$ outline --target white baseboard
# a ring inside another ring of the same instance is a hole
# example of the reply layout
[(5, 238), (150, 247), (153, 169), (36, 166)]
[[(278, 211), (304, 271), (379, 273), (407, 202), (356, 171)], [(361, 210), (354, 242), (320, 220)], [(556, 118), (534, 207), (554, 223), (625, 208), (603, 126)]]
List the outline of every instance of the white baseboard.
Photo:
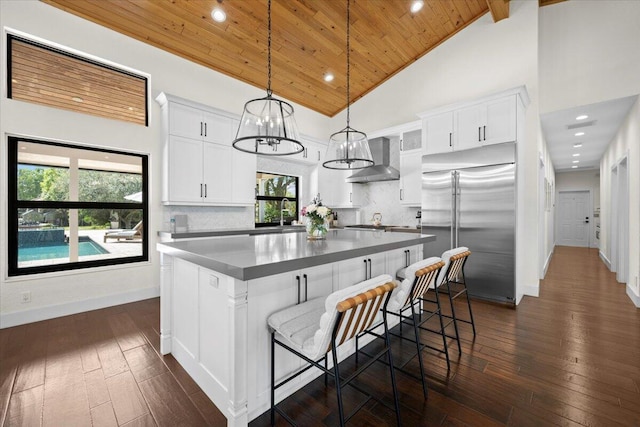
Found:
[(137, 301), (157, 297), (161, 294), (159, 287), (152, 287), (143, 289), (85, 300), (55, 305), (8, 313), (0, 314), (0, 329), (74, 314)]
[(636, 294), (635, 293), (627, 283), (626, 288), (626, 292), (629, 297), (636, 307), (640, 308), (640, 296)]
[(605, 264), (610, 271), (611, 271), (611, 264), (607, 257), (605, 255), (600, 249), (599, 251), (599, 256), (601, 259)]
[(551, 248), (551, 250), (546, 259), (545, 262), (543, 269), (543, 277), (542, 277), (543, 279), (546, 275), (550, 262), (554, 252), (555, 246)]
[(535, 285), (531, 285), (525, 286), (524, 285), (523, 294), (527, 296), (539, 297), (539, 292), (540, 288), (539, 284)]

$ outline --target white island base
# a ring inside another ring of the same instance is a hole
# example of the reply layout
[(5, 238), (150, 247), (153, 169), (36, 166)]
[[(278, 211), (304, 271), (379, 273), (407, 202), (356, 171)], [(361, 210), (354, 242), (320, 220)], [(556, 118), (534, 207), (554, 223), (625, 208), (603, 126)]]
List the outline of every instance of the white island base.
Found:
[[(273, 313), (304, 300), (327, 295), (334, 291), (381, 274), (394, 274), (399, 269), (422, 258), (422, 243), (434, 240), (433, 236), (414, 234), (340, 230), (332, 231), (329, 237), (333, 242), (307, 242), (303, 232), (284, 235), (252, 236), (159, 244), (158, 249), (161, 253), (161, 353), (171, 353), (226, 417), (228, 426), (244, 426), (270, 408), (270, 334), (266, 319)], [(276, 379), (301, 367), (301, 359), (276, 347)], [(276, 402), (288, 396), (321, 373), (313, 368), (277, 391)], [(341, 361), (354, 351), (353, 342), (340, 347), (339, 356)]]

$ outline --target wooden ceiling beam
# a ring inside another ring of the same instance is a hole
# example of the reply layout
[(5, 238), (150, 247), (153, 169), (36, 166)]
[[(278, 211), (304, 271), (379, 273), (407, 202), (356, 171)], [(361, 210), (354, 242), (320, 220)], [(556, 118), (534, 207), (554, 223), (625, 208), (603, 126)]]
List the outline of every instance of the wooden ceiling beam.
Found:
[(503, 19), (509, 18), (509, 0), (486, 0), (488, 6), (494, 21), (494, 22), (498, 22)]

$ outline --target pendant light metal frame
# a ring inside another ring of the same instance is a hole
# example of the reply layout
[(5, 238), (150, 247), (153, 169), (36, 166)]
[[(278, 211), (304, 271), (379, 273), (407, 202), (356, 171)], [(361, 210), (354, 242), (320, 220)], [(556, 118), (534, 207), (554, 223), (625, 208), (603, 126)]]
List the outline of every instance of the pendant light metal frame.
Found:
[(273, 97), (271, 87), (271, 0), (268, 0), (268, 68), (267, 97), (254, 99), (245, 103), (242, 115), (235, 138), (231, 144), (234, 148), (247, 153), (269, 156), (281, 156), (297, 154), (303, 151), (304, 147), (299, 140), (298, 131), (294, 116), (293, 106), (289, 103)]
[[(350, 170), (363, 169), (374, 165), (366, 134), (351, 127), (350, 124), (350, 0), (347, 0), (347, 53), (346, 51), (347, 61), (346, 86), (347, 92), (347, 108), (346, 127), (330, 136), (329, 145), (327, 149), (327, 160), (323, 163), (323, 167), (330, 169), (343, 170)], [(336, 154), (336, 158), (332, 159), (330, 154)]]

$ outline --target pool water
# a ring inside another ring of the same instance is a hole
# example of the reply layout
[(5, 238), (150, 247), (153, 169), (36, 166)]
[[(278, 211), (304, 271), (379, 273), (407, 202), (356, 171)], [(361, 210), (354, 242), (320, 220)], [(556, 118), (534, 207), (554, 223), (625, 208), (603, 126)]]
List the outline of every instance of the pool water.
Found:
[[(39, 246), (19, 248), (18, 251), (18, 262), (33, 261), (60, 258), (69, 258), (69, 248), (68, 244), (54, 244), (56, 245)], [(105, 254), (109, 253), (109, 252), (93, 241), (87, 241), (83, 242), (79, 242), (79, 256), (85, 256)]]

